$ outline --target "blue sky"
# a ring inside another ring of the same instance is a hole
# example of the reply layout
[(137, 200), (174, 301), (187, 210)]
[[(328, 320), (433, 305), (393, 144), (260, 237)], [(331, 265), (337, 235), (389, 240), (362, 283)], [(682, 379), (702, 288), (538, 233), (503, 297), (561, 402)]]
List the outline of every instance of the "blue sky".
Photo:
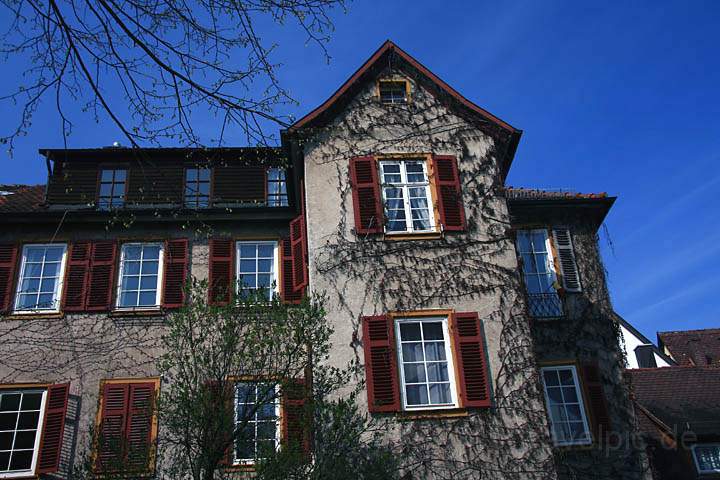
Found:
[[(601, 242), (615, 309), (653, 340), (656, 331), (720, 327), (720, 209), (717, 205), (720, 188), (720, 1), (639, 2), (530, 1), (520, 2), (436, 2), (351, 2), (347, 14), (335, 14), (336, 30), (328, 47), (332, 60), (327, 64), (316, 46), (306, 45), (298, 29), (271, 29), (264, 33), (279, 43), (274, 59), (282, 65), (279, 76), (301, 105), (286, 111), (300, 117), (328, 97), (384, 40), (390, 38), (467, 97), (524, 132), (507, 184), (518, 186), (574, 189), (585, 192), (606, 192), (619, 197), (607, 220)], [(12, 158), (2, 151), (0, 183), (44, 183), (45, 167), (37, 148), (63, 146), (57, 117), (49, 99), (37, 113), (31, 133), (19, 140)], [(112, 124), (77, 115), (75, 131), (68, 140), (70, 147), (104, 146), (122, 138)], [(4, 90), (19, 79), (21, 63), (9, 61), (0, 82)], [(0, 121), (3, 134), (13, 127), (18, 117), (7, 107)], [(213, 126), (213, 117), (201, 120)]]

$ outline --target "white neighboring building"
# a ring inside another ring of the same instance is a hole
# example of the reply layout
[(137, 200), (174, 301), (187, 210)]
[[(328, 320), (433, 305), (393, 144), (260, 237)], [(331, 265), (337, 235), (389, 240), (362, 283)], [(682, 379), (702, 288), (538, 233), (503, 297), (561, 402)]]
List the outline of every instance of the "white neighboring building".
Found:
[(654, 344), (628, 322), (621, 317), (618, 316), (622, 338), (622, 346), (626, 355), (626, 368), (632, 369), (643, 368), (650, 368), (674, 366), (678, 364), (665, 354)]

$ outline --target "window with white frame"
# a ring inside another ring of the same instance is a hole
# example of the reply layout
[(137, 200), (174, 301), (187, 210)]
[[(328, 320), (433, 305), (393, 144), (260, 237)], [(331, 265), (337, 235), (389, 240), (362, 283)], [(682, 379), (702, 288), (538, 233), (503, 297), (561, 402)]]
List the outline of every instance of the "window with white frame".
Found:
[(15, 310), (19, 312), (51, 311), (58, 311), (62, 290), (66, 253), (66, 244), (46, 244), (44, 245), (24, 245), (22, 253), (22, 259), (18, 284), (16, 295)]
[(396, 319), (396, 334), (402, 386), (403, 408), (408, 409), (451, 408), (458, 405), (448, 326), (446, 317), (412, 317)]
[(121, 309), (151, 308), (159, 306), (161, 301), (161, 287), (164, 248), (162, 243), (127, 243), (122, 245), (120, 264), (117, 307)]
[(127, 169), (102, 169), (100, 179), (98, 201), (98, 208), (105, 210), (124, 206), (125, 200)]
[(548, 233), (547, 229), (534, 229), (532, 230), (521, 230), (517, 232), (517, 247), (521, 260), (523, 274), (528, 295), (530, 314), (534, 317), (558, 317), (563, 315), (563, 309), (556, 288), (557, 277), (555, 272)]
[(237, 246), (237, 274), (238, 296), (246, 297), (258, 291), (271, 300), (274, 292), (278, 291), (278, 252), (278, 242), (270, 241), (238, 241)]
[(288, 206), (288, 198), (286, 176), (286, 172), (284, 168), (274, 167), (267, 168), (267, 206), (274, 207)]
[(194, 209), (207, 208), (210, 204), (210, 193), (211, 171), (209, 168), (187, 168), (186, 171), (184, 200), (185, 207)]
[(426, 162), (420, 159), (413, 159), (409, 160), (384, 160), (380, 162), (382, 189), (386, 218), (387, 216), (386, 229), (387, 233), (404, 232), (430, 232), (435, 230), (432, 200)]
[(703, 474), (711, 474), (720, 473), (720, 444), (694, 444), (692, 448), (693, 455), (698, 473)]
[(234, 463), (239, 464), (253, 463), (279, 447), (280, 433), (278, 389), (276, 384), (251, 381), (236, 383), (235, 398), (236, 428), (238, 432), (236, 439), (234, 453)]
[(546, 403), (548, 409), (553, 441), (557, 445), (580, 445), (592, 443), (576, 368), (570, 364), (566, 366), (541, 367)]
[(41, 424), (44, 415), (46, 391), (42, 390), (7, 390), (0, 392), (0, 478), (30, 477), (34, 474), (39, 449)]

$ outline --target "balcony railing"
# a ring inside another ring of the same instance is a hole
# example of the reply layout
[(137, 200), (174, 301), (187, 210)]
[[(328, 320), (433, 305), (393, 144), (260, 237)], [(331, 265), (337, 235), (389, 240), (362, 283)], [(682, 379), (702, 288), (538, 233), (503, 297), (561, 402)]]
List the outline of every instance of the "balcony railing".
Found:
[(534, 318), (547, 319), (564, 317), (564, 312), (562, 300), (557, 293), (546, 293), (544, 294), (528, 294), (528, 303), (530, 316)]

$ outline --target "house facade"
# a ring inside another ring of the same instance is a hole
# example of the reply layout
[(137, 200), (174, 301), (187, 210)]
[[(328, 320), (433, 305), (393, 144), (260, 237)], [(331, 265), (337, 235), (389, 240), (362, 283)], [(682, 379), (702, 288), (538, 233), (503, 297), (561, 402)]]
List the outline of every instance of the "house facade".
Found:
[[(504, 183), (522, 132), (469, 101), (390, 41), (385, 43), (331, 98), (283, 132), (280, 148), (42, 150), (48, 162), (48, 186), (0, 188), (0, 293), (1, 327), (0, 396), (0, 479), (46, 475), (69, 479), (95, 425), (123, 425), (121, 434), (153, 446), (160, 426), (154, 417), (136, 414), (164, 387), (156, 367), (165, 316), (184, 304), (182, 285), (191, 277), (210, 280), (212, 301), (226, 288), (261, 289), (292, 303), (307, 293), (323, 293), (334, 330), (329, 362), (340, 367), (358, 359), (365, 371), (355, 381), (364, 385), (363, 412), (387, 422), (387, 441), (407, 446), (407, 478), (590, 479), (648, 478), (644, 451), (629, 440), (637, 428), (623, 372), (623, 354), (618, 344), (619, 326), (610, 303), (597, 242), (597, 230), (614, 201), (611, 197), (508, 188)], [(152, 454), (133, 461), (155, 474)], [(232, 463), (250, 460), (247, 453), (235, 451)]]

